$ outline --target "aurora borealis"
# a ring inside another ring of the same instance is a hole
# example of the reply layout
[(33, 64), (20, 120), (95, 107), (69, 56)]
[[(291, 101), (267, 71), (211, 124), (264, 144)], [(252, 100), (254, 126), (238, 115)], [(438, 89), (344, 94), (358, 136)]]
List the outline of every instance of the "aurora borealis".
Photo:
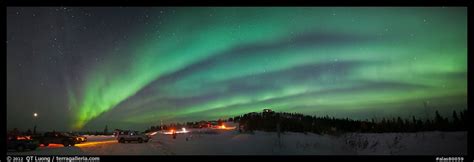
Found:
[[(362, 7), (252, 7), (248, 8), (228, 7), (152, 7), (148, 8), (128, 7), (87, 8), (69, 7), (22, 8), (10, 7), (7, 11), (7, 122), (9, 127), (29, 128), (32, 124), (31, 113), (39, 112), (38, 125), (49, 125), (57, 129), (99, 129), (107, 125), (112, 128), (133, 127), (144, 128), (160, 122), (179, 122), (225, 118), (269, 108), (279, 111), (360, 119), (397, 115), (406, 116), (424, 116), (427, 111), (447, 113), (467, 108), (467, 9), (452, 7), (403, 8), (391, 7), (380, 8)], [(424, 107), (424, 103), (429, 103), (429, 108)]]

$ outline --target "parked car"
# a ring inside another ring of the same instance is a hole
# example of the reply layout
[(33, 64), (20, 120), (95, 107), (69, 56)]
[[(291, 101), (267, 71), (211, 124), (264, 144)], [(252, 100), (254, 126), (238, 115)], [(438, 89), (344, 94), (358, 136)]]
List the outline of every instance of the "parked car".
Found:
[(77, 133), (69, 133), (70, 135), (75, 137), (78, 144), (79, 143), (87, 142), (87, 137), (83, 135), (81, 135)]
[(67, 133), (57, 132), (47, 132), (43, 134), (45, 135), (41, 137), (40, 136), (39, 142), (45, 146), (47, 146), (50, 144), (60, 144), (64, 145), (64, 147), (70, 146), (74, 146), (78, 142), (77, 138)]
[(7, 149), (14, 149), (18, 151), (23, 151), (27, 149), (34, 150), (38, 147), (39, 147), (39, 142), (30, 138), (29, 136), (16, 136), (10, 135), (12, 136), (8, 136), (7, 145)]
[(147, 142), (149, 141), (151, 137), (147, 135), (139, 133), (138, 131), (120, 131), (119, 133), (118, 131), (118, 136), (116, 137), (119, 143), (123, 143), (127, 142), (136, 141), (139, 143)]

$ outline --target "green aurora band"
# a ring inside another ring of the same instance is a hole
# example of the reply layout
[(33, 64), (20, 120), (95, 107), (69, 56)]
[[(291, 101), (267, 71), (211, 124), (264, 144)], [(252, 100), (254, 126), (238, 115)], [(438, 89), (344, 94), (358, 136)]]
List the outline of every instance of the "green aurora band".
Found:
[[(260, 110), (268, 106), (277, 111), (285, 111), (324, 115), (347, 116), (351, 113), (372, 110), (388, 114), (402, 111), (412, 115), (423, 111), (423, 102), (427, 101), (437, 104), (438, 108), (463, 109), (467, 107), (467, 12), (465, 8), (286, 8), (167, 8), (162, 12), (156, 8), (150, 16), (154, 24), (140, 26), (133, 34), (133, 38), (120, 56), (110, 55), (101, 62), (90, 68), (84, 76), (85, 84), (69, 89), (69, 104), (74, 110), (74, 128), (80, 129), (90, 122), (101, 117), (112, 117), (126, 123), (155, 123), (160, 120), (169, 121), (178, 121), (222, 118)], [(371, 117), (375, 114), (367, 113), (364, 117)]]

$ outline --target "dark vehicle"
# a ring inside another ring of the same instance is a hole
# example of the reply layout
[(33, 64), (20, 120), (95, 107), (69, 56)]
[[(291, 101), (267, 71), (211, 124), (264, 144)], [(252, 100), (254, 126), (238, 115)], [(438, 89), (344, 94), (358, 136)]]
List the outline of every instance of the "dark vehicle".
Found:
[(127, 142), (136, 141), (139, 143), (147, 142), (149, 141), (151, 137), (147, 135), (138, 133), (138, 131), (121, 131), (117, 134), (119, 135), (116, 137), (119, 143), (123, 143)]
[(76, 137), (77, 144), (78, 143), (88, 142), (87, 141), (87, 137), (84, 136), (76, 133), (69, 133), (70, 135)]
[(13, 136), (8, 136), (7, 145), (7, 149), (14, 149), (18, 151), (23, 151), (27, 149), (34, 150), (38, 147), (39, 147), (39, 142), (35, 140), (32, 140), (30, 137), (26, 136), (15, 136), (11, 135)]
[(52, 143), (53, 144), (60, 144), (64, 145), (64, 147), (70, 146), (74, 146), (77, 142), (78, 144), (77, 138), (67, 133), (55, 132), (46, 132), (43, 137), (40, 137), (39, 142), (40, 140), (40, 144), (42, 144), (45, 146), (47, 146)]

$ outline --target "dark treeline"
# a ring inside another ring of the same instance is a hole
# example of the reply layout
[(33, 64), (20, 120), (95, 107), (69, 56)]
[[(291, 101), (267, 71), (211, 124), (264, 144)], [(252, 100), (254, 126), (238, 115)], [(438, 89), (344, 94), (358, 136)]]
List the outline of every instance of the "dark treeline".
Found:
[(256, 130), (267, 131), (277, 131), (278, 128), (283, 132), (287, 131), (292, 132), (310, 132), (320, 134), (330, 134), (346, 132), (374, 132), (378, 133), (385, 132), (407, 132), (430, 131), (467, 131), (467, 109), (458, 113), (454, 110), (450, 118), (441, 116), (436, 110), (434, 119), (423, 119), (413, 116), (410, 118), (403, 118), (399, 117), (393, 118), (383, 118), (377, 121), (374, 119), (364, 121), (348, 119), (339, 119), (327, 116), (321, 117), (312, 116), (295, 113), (275, 112), (250, 113), (232, 118), (234, 121), (239, 123), (239, 131), (247, 131), (251, 132)]

